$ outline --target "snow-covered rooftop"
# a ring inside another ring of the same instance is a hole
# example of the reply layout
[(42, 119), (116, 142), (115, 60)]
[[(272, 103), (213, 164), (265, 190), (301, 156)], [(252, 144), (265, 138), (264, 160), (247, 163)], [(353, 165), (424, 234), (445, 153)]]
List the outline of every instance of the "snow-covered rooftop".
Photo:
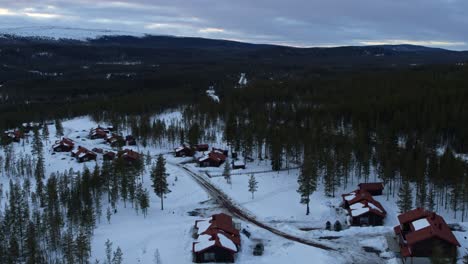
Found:
[(430, 226), (430, 225), (429, 221), (425, 218), (423, 218), (412, 222), (413, 228), (414, 226), (415, 231), (417, 231), (426, 227)]
[(209, 239), (213, 238), (209, 235), (202, 235), (200, 236), (199, 236), (196, 244), (194, 244), (194, 252), (199, 252), (213, 246), (216, 242), (214, 239), (212, 240)]
[(233, 241), (225, 236), (224, 234), (220, 233), (219, 232), (218, 237), (220, 242), (223, 247), (233, 250), (233, 251), (237, 252), (237, 248)]
[(351, 212), (352, 217), (359, 216), (370, 211), (370, 209), (369, 207), (365, 207), (365, 204), (359, 202), (350, 206)]

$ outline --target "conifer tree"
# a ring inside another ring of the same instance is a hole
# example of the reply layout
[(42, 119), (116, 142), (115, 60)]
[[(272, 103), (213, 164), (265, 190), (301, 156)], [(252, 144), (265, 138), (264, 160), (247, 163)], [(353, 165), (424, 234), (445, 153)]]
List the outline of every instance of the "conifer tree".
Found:
[(55, 122), (56, 133), (56, 137), (59, 138), (63, 136), (64, 135), (64, 131), (62, 123), (60, 119), (56, 119)]
[(170, 191), (168, 187), (166, 170), (165, 165), (165, 160), (162, 154), (160, 156), (159, 154), (157, 161), (156, 166), (154, 166), (151, 174), (152, 184), (153, 182), (152, 186), (156, 195), (160, 197), (161, 205), (161, 210), (165, 209), (164, 208), (164, 195), (170, 192)]
[(410, 184), (408, 180), (403, 180), (403, 182), (399, 190), (398, 197), (399, 195), (399, 199), (397, 202), (398, 207), (401, 213), (407, 212), (408, 211), (412, 209), (413, 198), (412, 195), (412, 190), (410, 186)]
[(301, 203), (306, 204), (306, 215), (310, 215), (310, 206), (309, 208), (310, 201), (310, 197), (315, 191), (317, 187), (317, 183), (318, 173), (316, 165), (314, 161), (309, 157), (305, 157), (301, 171), (301, 172), (298, 178), (299, 188), (297, 191), (301, 197)]
[(113, 255), (112, 264), (122, 264), (123, 262), (123, 253), (121, 249), (119, 248), (121, 247), (117, 247), (117, 248)]
[(223, 174), (222, 174), (228, 184), (232, 184), (231, 181), (231, 168), (229, 162), (226, 161), (224, 167)]
[(255, 177), (254, 174), (251, 174), (249, 181), (249, 186), (248, 184), (249, 190), (249, 191), (251, 194), (252, 195), (252, 199), (254, 199), (254, 193), (257, 191), (258, 187), (258, 182), (257, 182)]

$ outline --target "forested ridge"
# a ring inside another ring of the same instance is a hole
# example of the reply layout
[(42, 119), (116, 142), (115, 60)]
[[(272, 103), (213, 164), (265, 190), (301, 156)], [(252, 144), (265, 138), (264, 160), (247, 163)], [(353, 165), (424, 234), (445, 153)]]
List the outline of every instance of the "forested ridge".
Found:
[[(461, 221), (466, 220), (468, 200), (468, 67), (463, 56), (449, 53), (457, 59), (420, 65), (408, 65), (414, 58), (436, 56), (434, 51), (400, 55), (383, 47), (377, 47), (373, 54), (387, 53), (390, 57), (385, 62), (369, 63), (382, 57), (361, 59), (363, 51), (356, 48), (340, 48), (334, 51), (335, 60), (323, 65), (298, 58), (329, 58), (328, 51), (314, 50), (311, 55), (305, 51), (272, 46), (258, 47), (233, 43), (217, 46), (214, 54), (207, 48), (200, 54), (191, 46), (178, 53), (171, 49), (171, 54), (160, 51), (143, 58), (154, 43), (123, 44), (115, 39), (105, 40), (83, 48), (81, 43), (56, 44), (45, 41), (33, 45), (22, 39), (4, 43), (0, 57), (6, 59), (0, 70), (1, 87), (0, 126), (4, 129), (19, 127), (24, 121), (55, 122), (58, 134), (50, 135), (46, 128), (36, 129), (26, 144), (32, 144), (32, 155), (17, 156), (12, 144), (3, 138), (0, 173), (10, 179), (7, 199), (0, 202), (5, 205), (0, 213), (0, 263), (89, 263), (90, 242), (95, 226), (106, 217), (109, 222), (116, 209), (115, 204), (121, 201), (146, 215), (148, 192), (141, 188), (142, 174), (150, 172), (153, 162), (149, 155), (137, 166), (129, 169), (117, 160), (76, 172), (72, 170), (44, 175), (44, 143), (63, 135), (62, 120), (88, 114), (97, 122), (109, 122), (120, 132), (129, 129), (142, 146), (169, 147), (185, 142), (192, 144), (214, 142), (219, 131), (230, 149), (254, 160), (269, 160), (273, 171), (300, 165), (298, 202), (308, 203), (308, 197), (322, 184), (328, 196), (337, 196), (354, 178), (364, 182), (383, 180), (387, 189), (386, 196), (400, 196), (398, 206), (402, 212), (415, 207), (448, 211)], [(182, 122), (168, 124), (153, 117), (166, 109), (180, 109), (183, 118)], [(220, 97), (220, 103), (212, 101), (204, 92), (212, 85)], [(122, 252), (109, 250), (108, 263), (120, 263)], [(246, 72), (249, 79), (248, 85), (238, 85), (240, 72)], [(98, 53), (106, 48), (111, 55), (94, 58), (88, 54)], [(31, 69), (57, 74), (37, 76)], [(235, 48), (230, 54), (220, 58), (218, 53)], [(71, 51), (78, 60), (70, 60), (70, 55), (56, 56)], [(166, 49), (174, 42), (170, 39), (161, 47)], [(37, 55), (37, 51), (52, 48), (46, 54)], [(353, 61), (342, 61), (341, 67), (338, 59), (352, 57)], [(130, 65), (121, 65), (114, 62), (138, 62)], [(105, 198), (109, 204), (109, 208), (101, 208)], [(405, 62), (398, 66), (390, 66), (396, 61)], [(252, 195), (257, 187), (252, 179)], [(41, 59), (30, 59), (35, 54)], [(162, 198), (167, 190), (161, 190)], [(277, 51), (281, 56), (272, 56)]]

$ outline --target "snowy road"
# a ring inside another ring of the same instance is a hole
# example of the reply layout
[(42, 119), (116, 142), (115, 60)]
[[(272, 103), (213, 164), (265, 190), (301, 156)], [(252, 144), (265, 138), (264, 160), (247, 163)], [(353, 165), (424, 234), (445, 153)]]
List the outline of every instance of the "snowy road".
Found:
[(208, 181), (201, 176), (196, 173), (191, 171), (183, 165), (177, 164), (169, 164), (171, 165), (175, 165), (187, 172), (190, 176), (212, 196), (216, 201), (224, 207), (230, 212), (234, 215), (255, 225), (271, 232), (286, 239), (325, 250), (334, 251), (335, 249), (329, 246), (317, 242), (292, 235), (279, 230), (266, 224), (259, 221), (253, 216), (249, 214), (244, 210), (237, 205), (232, 202), (228, 197)]

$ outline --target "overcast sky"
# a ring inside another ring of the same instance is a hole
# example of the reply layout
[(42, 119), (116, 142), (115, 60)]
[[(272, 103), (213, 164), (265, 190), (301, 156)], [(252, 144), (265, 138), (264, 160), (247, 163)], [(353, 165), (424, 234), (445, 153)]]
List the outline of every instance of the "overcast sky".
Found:
[(461, 50), (468, 50), (468, 0), (239, 0), (122, 0), (118, 1), (106, 0), (0, 0), (0, 28), (9, 28), (41, 25), (46, 25), (115, 30), (143, 33), (228, 39), (259, 43), (269, 43), (299, 46), (329, 46), (407, 43)]

